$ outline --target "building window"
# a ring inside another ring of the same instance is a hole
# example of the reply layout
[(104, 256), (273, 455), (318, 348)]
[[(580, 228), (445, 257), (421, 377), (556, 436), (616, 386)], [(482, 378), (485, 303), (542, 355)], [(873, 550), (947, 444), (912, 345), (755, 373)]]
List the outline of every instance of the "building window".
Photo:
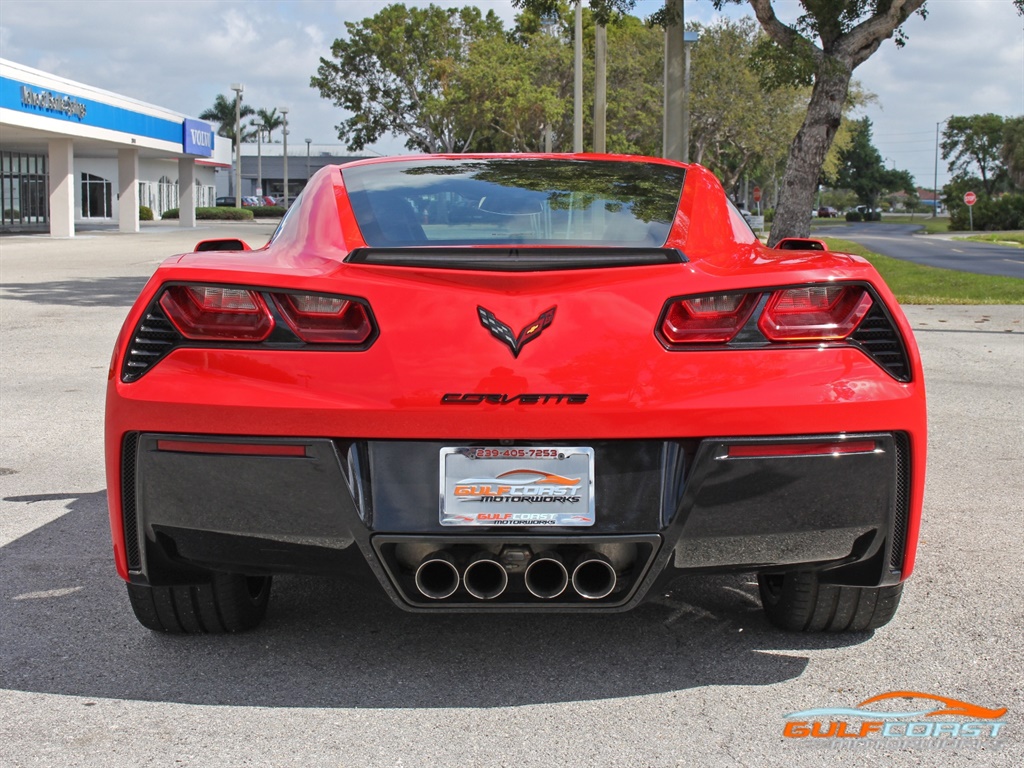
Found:
[(81, 201), (83, 218), (112, 218), (112, 189), (110, 181), (101, 177), (86, 173), (81, 173), (82, 188)]
[(48, 184), (47, 159), (45, 155), (32, 155), (6, 151), (0, 153), (0, 230), (45, 230), (48, 226)]
[(172, 182), (168, 176), (164, 175), (159, 179), (157, 186), (158, 202), (157, 201), (158, 208), (161, 214), (165, 211), (172, 208), (178, 208), (179, 204), (177, 190), (177, 182)]

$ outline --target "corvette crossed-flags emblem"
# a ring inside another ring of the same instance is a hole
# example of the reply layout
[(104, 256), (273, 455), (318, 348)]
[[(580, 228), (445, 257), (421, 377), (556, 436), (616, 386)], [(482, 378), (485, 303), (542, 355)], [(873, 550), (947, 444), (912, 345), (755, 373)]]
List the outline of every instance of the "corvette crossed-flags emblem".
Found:
[(482, 325), (489, 330), (492, 335), (511, 349), (513, 357), (517, 358), (524, 345), (535, 338), (552, 323), (555, 313), (556, 307), (552, 307), (546, 310), (535, 320), (525, 326), (518, 335), (514, 335), (511, 327), (497, 319), (495, 315), (482, 306), (478, 306), (477, 311)]

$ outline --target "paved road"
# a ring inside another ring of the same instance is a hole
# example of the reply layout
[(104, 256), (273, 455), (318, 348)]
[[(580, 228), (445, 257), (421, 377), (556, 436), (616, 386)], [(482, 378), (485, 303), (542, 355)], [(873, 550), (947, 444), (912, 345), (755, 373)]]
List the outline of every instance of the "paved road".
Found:
[(852, 240), (880, 254), (925, 265), (980, 274), (1024, 278), (1024, 249), (955, 239), (956, 235), (933, 235), (913, 234), (921, 229), (916, 225), (879, 222), (865, 223), (838, 223), (817, 225), (812, 228), (812, 236), (826, 236)]
[[(617, 616), (420, 616), (395, 610), (369, 582), (291, 577), (277, 580), (266, 624), (256, 632), (230, 637), (165, 637), (138, 627), (111, 562), (101, 455), (103, 394), (110, 349), (127, 307), (161, 255), (189, 249), (197, 233), (154, 228), (139, 236), (107, 234), (68, 240), (0, 238), (0, 766), (322, 766), (815, 766), (848, 762), (871, 766), (1019, 766), (1024, 764), (1024, 706), (1020, 672), (1024, 664), (1024, 592), (1020, 585), (1024, 531), (1024, 336), (1022, 307), (909, 307), (909, 314), (923, 350), (929, 386), (931, 430), (927, 510), (918, 567), (894, 623), (872, 634), (803, 637), (770, 629), (761, 615), (752, 578), (742, 575), (683, 580), (637, 611)], [(936, 693), (1009, 712), (999, 739), (946, 741), (940, 755), (925, 739), (869, 748), (845, 739), (841, 756), (832, 741), (783, 739), (783, 714), (814, 707), (846, 707), (893, 689)], [(270, 234), (265, 224), (200, 232), (199, 237), (241, 231), (254, 245)]]

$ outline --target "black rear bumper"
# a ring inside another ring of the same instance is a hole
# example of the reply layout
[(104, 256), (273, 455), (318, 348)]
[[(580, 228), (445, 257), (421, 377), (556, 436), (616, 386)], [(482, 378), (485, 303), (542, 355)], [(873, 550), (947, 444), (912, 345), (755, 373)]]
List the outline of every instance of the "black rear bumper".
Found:
[[(824, 582), (873, 587), (900, 581), (908, 512), (909, 446), (903, 433), (736, 439), (586, 441), (595, 451), (596, 524), (587, 528), (444, 528), (438, 516), (438, 457), (440, 448), (460, 443), (220, 437), (134, 433), (124, 440), (122, 502), (131, 579), (158, 585), (194, 583), (211, 570), (250, 573), (336, 573), (355, 545), (395, 603), (408, 610), (627, 610), (641, 601), (659, 579), (685, 572), (819, 570)], [(609, 555), (615, 572), (614, 588), (606, 597), (584, 597), (570, 586), (559, 596), (539, 598), (529, 591), (524, 574), (531, 557), (548, 551), (570, 571), (582, 555), (596, 551)], [(492, 599), (475, 598), (463, 585), (444, 598), (425, 596), (415, 585), (416, 560), (434, 551), (451, 558), (458, 582), (469, 562), (484, 554), (499, 562), (508, 574), (507, 589)], [(759, 456), (756, 451), (730, 451), (730, 447), (785, 443), (798, 445), (853, 439), (873, 443), (873, 450), (836, 454)]]

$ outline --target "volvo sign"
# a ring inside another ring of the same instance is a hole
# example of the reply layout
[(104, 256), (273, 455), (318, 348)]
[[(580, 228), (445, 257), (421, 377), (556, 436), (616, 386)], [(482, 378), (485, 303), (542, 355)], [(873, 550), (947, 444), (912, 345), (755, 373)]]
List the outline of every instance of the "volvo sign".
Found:
[(185, 119), (183, 125), (183, 149), (186, 154), (208, 157), (212, 156), (213, 151), (214, 133), (210, 125), (201, 121), (189, 119)]

